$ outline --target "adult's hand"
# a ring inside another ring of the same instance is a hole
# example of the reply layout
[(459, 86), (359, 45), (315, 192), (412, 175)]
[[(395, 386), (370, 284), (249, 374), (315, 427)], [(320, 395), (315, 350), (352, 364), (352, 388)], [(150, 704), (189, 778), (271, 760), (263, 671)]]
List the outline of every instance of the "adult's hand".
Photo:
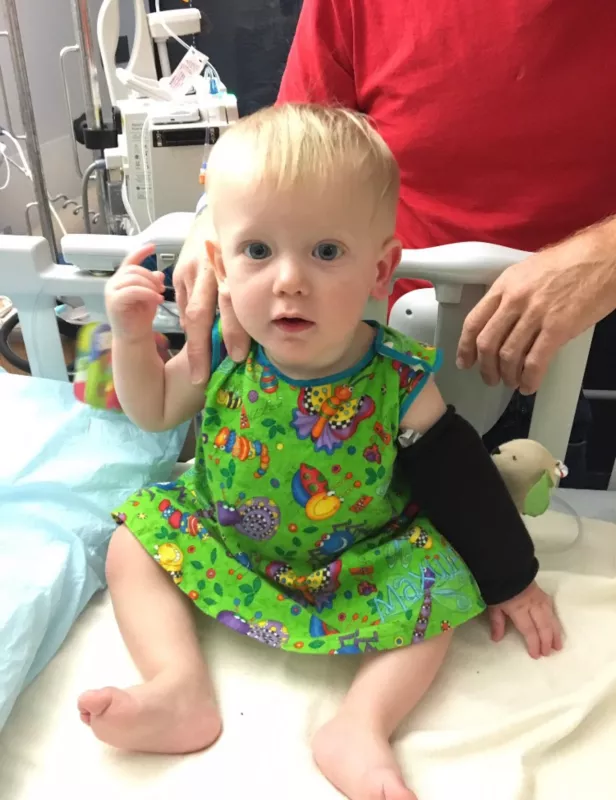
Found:
[(466, 319), (459, 344), (457, 358), (459, 368), (470, 368), (477, 362), (485, 384), (494, 386), (502, 379), (509, 388), (518, 388), (524, 394), (531, 394), (537, 391), (552, 358), (560, 347), (606, 316), (616, 308), (616, 219), (614, 218), (554, 246), (541, 251), (505, 270)]
[(230, 356), (236, 361), (241, 361), (247, 356), (250, 343), (249, 338), (239, 324), (232, 307), (229, 296), (225, 293), (219, 296), (215, 273), (208, 262), (203, 225), (195, 224), (179, 257), (173, 273), (173, 280), (180, 317), (180, 322), (187, 336), (187, 349), (191, 378), (194, 384), (202, 383), (209, 367), (211, 332), (218, 306), (221, 318), (223, 338)]

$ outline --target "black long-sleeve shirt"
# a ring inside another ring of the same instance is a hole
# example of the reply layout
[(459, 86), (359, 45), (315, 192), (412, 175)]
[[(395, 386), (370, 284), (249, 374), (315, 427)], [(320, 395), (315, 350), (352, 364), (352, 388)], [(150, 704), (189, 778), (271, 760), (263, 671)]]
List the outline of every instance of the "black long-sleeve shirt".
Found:
[(539, 567), (531, 538), (495, 465), (476, 431), (449, 406), (445, 415), (422, 437), (409, 447), (400, 447), (396, 465), (397, 479), (410, 485), (414, 501), (465, 561), (476, 580), (485, 602), (489, 605), (501, 603), (519, 594), (534, 580)]

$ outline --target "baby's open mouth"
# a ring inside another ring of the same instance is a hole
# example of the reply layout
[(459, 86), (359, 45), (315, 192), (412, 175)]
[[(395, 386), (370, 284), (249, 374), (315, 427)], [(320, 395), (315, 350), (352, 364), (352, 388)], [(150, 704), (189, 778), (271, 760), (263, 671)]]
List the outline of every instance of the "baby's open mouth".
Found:
[(274, 320), (274, 325), (280, 330), (286, 333), (296, 333), (306, 331), (314, 325), (312, 321), (299, 317), (280, 317)]

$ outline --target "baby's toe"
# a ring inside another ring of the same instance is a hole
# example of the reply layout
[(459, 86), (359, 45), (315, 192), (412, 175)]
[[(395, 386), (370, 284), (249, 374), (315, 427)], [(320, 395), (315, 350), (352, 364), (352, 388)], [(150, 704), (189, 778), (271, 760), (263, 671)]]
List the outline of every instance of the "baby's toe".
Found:
[(417, 800), (417, 796), (405, 784), (399, 774), (394, 769), (377, 769), (372, 772), (368, 780), (368, 800)]
[(92, 716), (99, 716), (106, 712), (113, 700), (113, 691), (110, 687), (99, 690), (87, 691), (80, 696), (78, 700), (78, 708), (82, 719), (86, 716), (89, 722)]

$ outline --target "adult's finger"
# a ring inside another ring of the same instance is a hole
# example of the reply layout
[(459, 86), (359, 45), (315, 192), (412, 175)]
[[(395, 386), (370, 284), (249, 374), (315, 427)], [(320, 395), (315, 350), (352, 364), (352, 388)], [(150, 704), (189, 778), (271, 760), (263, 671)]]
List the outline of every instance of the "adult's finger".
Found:
[(546, 604), (531, 606), (530, 615), (533, 621), (539, 637), (541, 655), (545, 657), (549, 656), (552, 652), (554, 641), (554, 615), (550, 607)]
[(492, 641), (499, 642), (504, 638), (506, 626), (506, 617), (503, 611), (499, 609), (490, 609), (489, 613), (491, 634)]
[(231, 301), (230, 294), (226, 291), (221, 291), (218, 298), (221, 320), (222, 334), (225, 345), (230, 356), (234, 361), (239, 362), (243, 361), (247, 357), (250, 347), (250, 338), (241, 326), (235, 314)]
[(501, 350), (507, 339), (516, 326), (519, 320), (519, 311), (515, 308), (502, 302), (477, 337), (476, 345), (478, 366), (483, 380), (488, 386), (496, 386), (501, 379), (500, 366), (500, 356)]
[(176, 267), (173, 271), (172, 279), (180, 318), (180, 324), (184, 328), (186, 312), (189, 300), (193, 293), (199, 269), (199, 264), (198, 259), (193, 258)]
[(186, 285), (178, 280), (177, 285), (174, 280), (174, 285), (175, 297), (178, 308), (179, 319), (181, 328), (185, 329), (185, 311), (187, 303), (187, 297)]
[(564, 344), (564, 340), (549, 330), (542, 328), (525, 359), (519, 387), (521, 393), (530, 395), (538, 390), (544, 378), (551, 361), (560, 346)]
[(218, 292), (216, 278), (212, 269), (200, 269), (186, 309), (184, 327), (187, 338), (187, 352), (192, 383), (196, 385), (202, 384), (206, 380), (210, 363), (211, 341), (211, 332), (216, 312), (217, 296)]
[(535, 623), (529, 613), (525, 608), (523, 611), (511, 613), (511, 617), (512, 621), (519, 632), (524, 637), (529, 655), (534, 659), (538, 659), (541, 654), (541, 647), (539, 635)]
[(458, 346), (456, 362), (459, 368), (467, 369), (473, 366), (477, 360), (477, 338), (500, 305), (501, 299), (501, 294), (491, 289), (467, 316), (464, 323)]
[(501, 345), (498, 356), (498, 370), (505, 385), (512, 389), (517, 389), (521, 381), (526, 358), (532, 347), (540, 329), (540, 324), (530, 311), (521, 316), (513, 326), (505, 340)]

